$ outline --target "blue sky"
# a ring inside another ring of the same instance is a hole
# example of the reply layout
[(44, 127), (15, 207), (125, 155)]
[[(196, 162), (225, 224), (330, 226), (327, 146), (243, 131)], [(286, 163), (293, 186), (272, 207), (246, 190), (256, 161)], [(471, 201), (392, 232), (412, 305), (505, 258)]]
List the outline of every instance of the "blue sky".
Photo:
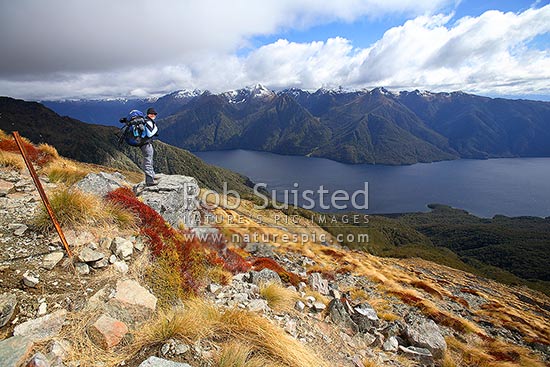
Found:
[[(404, 14), (392, 15), (372, 18), (364, 17), (352, 22), (339, 21), (303, 29), (283, 29), (276, 34), (256, 37), (251, 41), (254, 47), (241, 49), (241, 53), (245, 54), (256, 47), (274, 42), (281, 37), (293, 42), (309, 42), (323, 40), (333, 37), (339, 36), (353, 41), (354, 47), (368, 47), (381, 38), (386, 30), (400, 25), (411, 18)], [(465, 0), (441, 10), (454, 13), (454, 20), (467, 16), (476, 17), (489, 10), (499, 10), (503, 12), (520, 12), (532, 7), (539, 8), (549, 3), (548, 1), (516, 0)], [(547, 33), (536, 38), (533, 47), (550, 49), (550, 34)]]
[[(120, 0), (115, 3), (108, 0), (85, 0), (70, 2), (59, 0), (0, 1), (0, 45), (5, 52), (0, 60), (0, 94), (29, 99), (87, 98), (145, 96), (156, 96), (180, 89), (199, 89), (219, 92), (259, 83), (275, 90), (294, 87), (312, 90), (342, 86), (351, 89), (371, 88), (383, 86), (391, 90), (427, 89), (433, 91), (464, 91), (483, 95), (550, 100), (550, 0), (537, 1), (411, 0), (263, 0), (238, 0), (227, 2), (212, 0)], [(152, 27), (128, 27), (124, 25), (130, 7), (133, 14), (155, 14)]]

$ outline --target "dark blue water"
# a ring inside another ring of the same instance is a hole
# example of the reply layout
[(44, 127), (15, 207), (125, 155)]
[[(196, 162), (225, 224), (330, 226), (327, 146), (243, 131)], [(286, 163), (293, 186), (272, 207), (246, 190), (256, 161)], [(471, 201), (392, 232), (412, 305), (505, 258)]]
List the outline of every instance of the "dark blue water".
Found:
[[(326, 159), (278, 155), (270, 153), (241, 150), (201, 152), (194, 153), (207, 162), (244, 174), (256, 183), (266, 183), (269, 191), (275, 191), (279, 200), (283, 200), (286, 189), (291, 199), (295, 198), (289, 190), (317, 190), (321, 184), (332, 194), (336, 190), (344, 190), (350, 194), (364, 188), (364, 182), (368, 182), (368, 209), (363, 211), (367, 213), (391, 213), (421, 211), (427, 211), (427, 203), (440, 203), (463, 209), (478, 216), (491, 217), (497, 214), (512, 216), (550, 216), (550, 158), (522, 158), (479, 160), (460, 160), (402, 166), (364, 165), (349, 165)], [(297, 196), (300, 204), (304, 204), (300, 191)], [(315, 195), (318, 210), (319, 195)]]

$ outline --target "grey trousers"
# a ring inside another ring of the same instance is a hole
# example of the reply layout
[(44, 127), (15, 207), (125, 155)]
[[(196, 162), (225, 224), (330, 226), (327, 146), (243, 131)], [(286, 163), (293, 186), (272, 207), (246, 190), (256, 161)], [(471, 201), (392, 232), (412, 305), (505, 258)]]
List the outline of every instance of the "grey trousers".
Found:
[(146, 183), (152, 183), (155, 177), (155, 174), (153, 166), (153, 161), (154, 151), (153, 147), (151, 143), (148, 143), (140, 147), (143, 155), (143, 161), (142, 168), (145, 174), (145, 179)]

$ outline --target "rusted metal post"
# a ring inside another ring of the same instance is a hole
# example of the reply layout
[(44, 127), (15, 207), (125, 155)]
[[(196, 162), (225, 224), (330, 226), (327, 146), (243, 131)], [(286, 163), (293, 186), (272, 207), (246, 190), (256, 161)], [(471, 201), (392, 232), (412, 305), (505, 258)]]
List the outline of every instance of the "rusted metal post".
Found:
[(13, 135), (16, 143), (22, 155), (26, 165), (30, 172), (31, 176), (49, 215), (55, 227), (61, 241), (70, 259), (73, 256), (62, 230), (60, 225), (51, 206), (44, 190), (33, 166), (31, 161), (29, 159), (22, 140), (18, 132), (14, 130)]

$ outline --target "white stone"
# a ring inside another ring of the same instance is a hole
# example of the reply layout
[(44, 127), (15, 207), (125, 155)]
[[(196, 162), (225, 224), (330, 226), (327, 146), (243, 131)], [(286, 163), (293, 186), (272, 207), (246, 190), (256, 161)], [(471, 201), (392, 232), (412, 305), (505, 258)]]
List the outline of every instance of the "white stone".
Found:
[(128, 272), (129, 268), (125, 261), (116, 261), (113, 265), (114, 269), (118, 272), (122, 274), (124, 274)]
[(37, 314), (38, 316), (42, 316), (46, 314), (47, 312), (47, 305), (44, 301), (43, 303), (40, 303)]
[(34, 288), (39, 282), (39, 276), (33, 273), (29, 270), (27, 270), (23, 275), (23, 282), (26, 286)]
[(63, 258), (64, 254), (63, 252), (57, 251), (58, 252), (53, 252), (45, 256), (42, 262), (42, 267), (48, 270), (52, 270)]

